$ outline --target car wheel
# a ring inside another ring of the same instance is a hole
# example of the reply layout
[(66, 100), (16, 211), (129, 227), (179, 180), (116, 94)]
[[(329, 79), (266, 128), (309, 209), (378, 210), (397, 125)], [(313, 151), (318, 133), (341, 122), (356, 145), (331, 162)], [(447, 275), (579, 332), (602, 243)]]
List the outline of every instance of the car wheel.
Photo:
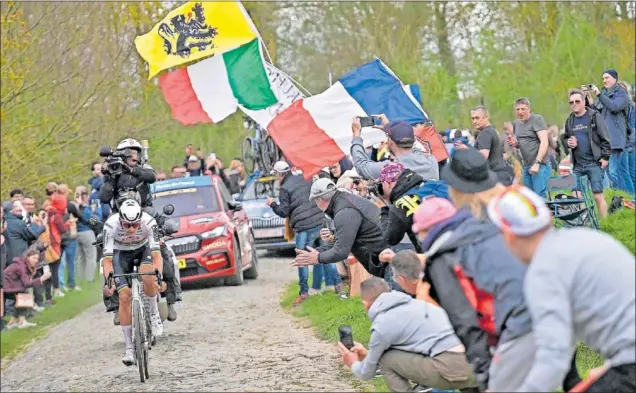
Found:
[(242, 259), (238, 245), (238, 241), (235, 239), (233, 239), (233, 247), (235, 262), (236, 271), (234, 275), (230, 277), (225, 277), (225, 284), (231, 286), (238, 286), (243, 284), (244, 280), (243, 281), (242, 263)]
[(249, 239), (252, 250), (252, 258), (251, 262), (252, 266), (244, 272), (244, 279), (256, 279), (258, 276), (258, 265), (259, 261), (258, 260), (257, 251), (254, 244), (254, 237), (251, 231), (250, 232)]

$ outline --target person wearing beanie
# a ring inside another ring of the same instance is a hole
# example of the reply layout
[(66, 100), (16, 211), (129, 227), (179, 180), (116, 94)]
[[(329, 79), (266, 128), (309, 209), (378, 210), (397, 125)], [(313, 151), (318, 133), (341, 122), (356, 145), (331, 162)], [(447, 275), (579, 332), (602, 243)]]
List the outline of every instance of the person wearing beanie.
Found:
[[(526, 268), (505, 246), (503, 238), (498, 228), (489, 221), (473, 217), (467, 207), (457, 210), (450, 201), (442, 198), (431, 198), (423, 201), (415, 215), (412, 229), (422, 241), (425, 258), (424, 279), (431, 285), (430, 294), (447, 312), (455, 330), (465, 346), (468, 359), (482, 386), (492, 391), (512, 391), (524, 381), (525, 373), (531, 365), (527, 354), (533, 352), (532, 322), (523, 293), (523, 284)], [(492, 300), (493, 308), (482, 308), (487, 302), (482, 302), (472, 305), (464, 300), (471, 297), (465, 286), (465, 279), (471, 280), (475, 291), (480, 290), (479, 298), (484, 299), (484, 293)], [(562, 380), (565, 392), (580, 381), (572, 355), (571, 371), (567, 379)], [(490, 348), (495, 346), (494, 355), (490, 356)]]
[(631, 131), (628, 124), (629, 120), (629, 97), (627, 91), (618, 84), (618, 72), (612, 68), (604, 71), (602, 75), (604, 88), (600, 89), (593, 84), (592, 91), (597, 95), (597, 99), (593, 107), (600, 112), (608, 129), (611, 148), (612, 149), (609, 162), (608, 175), (611, 186), (624, 191), (632, 195), (634, 194), (634, 188), (629, 171), (629, 157), (625, 152)]
[(532, 319), (535, 350), (531, 366), (522, 384), (512, 391), (523, 392), (555, 391), (566, 373), (578, 342), (583, 342), (606, 359), (606, 365), (597, 373), (597, 378), (586, 391), (595, 392), (636, 392), (636, 315), (634, 289), (636, 285), (636, 267), (633, 254), (619, 242), (606, 233), (586, 228), (553, 229), (550, 210), (543, 199), (525, 187), (515, 187), (494, 198), (488, 206), (488, 214), (493, 223), (501, 229), (507, 248), (528, 266), (524, 284), (524, 293)]

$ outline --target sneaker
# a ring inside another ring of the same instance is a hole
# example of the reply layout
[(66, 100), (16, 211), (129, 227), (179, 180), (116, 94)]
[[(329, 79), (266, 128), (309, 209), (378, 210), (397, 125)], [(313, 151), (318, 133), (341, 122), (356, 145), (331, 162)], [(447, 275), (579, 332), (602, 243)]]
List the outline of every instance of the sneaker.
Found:
[(131, 347), (131, 349), (126, 349), (125, 354), (122, 359), (123, 364), (127, 366), (135, 365), (136, 361), (134, 353), (134, 351)]
[(310, 288), (309, 291), (309, 296), (313, 296), (321, 293), (321, 290), (317, 290), (313, 288)]
[(421, 393), (432, 392), (433, 392), (433, 390), (432, 388), (417, 384), (413, 387), (413, 392)]
[(161, 319), (161, 318), (158, 314), (157, 316), (151, 317), (151, 324), (152, 334), (154, 337), (158, 337), (162, 336), (163, 332), (163, 325)]
[(71, 290), (79, 292), (79, 291), (83, 290), (78, 286), (76, 286)]
[(44, 307), (41, 307), (37, 305), (34, 305), (33, 310), (36, 312), (42, 312), (44, 309)]
[(32, 323), (25, 320), (25, 321), (20, 324), (17, 325), (18, 328), (21, 329), (32, 327), (38, 326), (37, 325), (36, 323)]
[(10, 323), (6, 325), (6, 329), (9, 330), (13, 329), (17, 327), (18, 327), (18, 326), (17, 322), (12, 322), (14, 323)]
[(294, 300), (293, 305), (293, 306), (297, 306), (302, 302), (308, 298), (309, 298), (309, 294), (307, 293), (305, 293), (300, 295)]
[(63, 291), (59, 289), (55, 291), (55, 296), (58, 297), (64, 297), (65, 295)]
[(48, 300), (46, 302), (47, 307), (48, 306), (52, 306), (56, 304), (56, 301), (52, 299)]
[(113, 322), (115, 326), (120, 326), (119, 314), (118, 311), (115, 311), (114, 313)]
[(169, 304), (168, 307), (168, 313), (167, 320), (172, 322), (177, 320), (177, 314), (173, 304)]
[(335, 287), (333, 286), (325, 286), (323, 290), (325, 292), (334, 291), (335, 289)]

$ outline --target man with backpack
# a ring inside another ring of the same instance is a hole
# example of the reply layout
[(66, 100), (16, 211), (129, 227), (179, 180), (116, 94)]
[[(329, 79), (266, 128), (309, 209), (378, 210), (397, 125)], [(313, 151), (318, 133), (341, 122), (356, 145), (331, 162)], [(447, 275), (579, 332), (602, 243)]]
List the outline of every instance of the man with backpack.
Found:
[[(489, 221), (473, 217), (469, 210), (463, 209), (457, 210), (450, 201), (442, 198), (428, 198), (422, 202), (414, 217), (413, 232), (417, 233), (425, 253), (424, 279), (430, 284), (430, 295), (447, 313), (456, 333), (466, 348), (466, 355), (482, 389), (487, 388), (492, 391), (513, 391), (523, 382), (533, 360), (534, 342), (532, 331), (532, 322), (523, 293), (523, 285), (526, 268), (505, 246), (504, 240), (499, 229)], [(580, 381), (572, 360), (571, 372), (563, 383), (565, 392)], [(496, 347), (491, 360), (490, 347)]]
[(580, 90), (574, 89), (569, 92), (569, 104), (572, 111), (565, 123), (565, 131), (562, 137), (563, 145), (569, 149), (574, 174), (578, 177), (586, 175), (590, 183), (593, 195), (599, 210), (600, 217), (607, 216), (607, 204), (603, 195), (603, 181), (604, 171), (607, 166), (612, 152), (607, 127), (601, 115), (597, 110), (585, 106), (585, 94)]

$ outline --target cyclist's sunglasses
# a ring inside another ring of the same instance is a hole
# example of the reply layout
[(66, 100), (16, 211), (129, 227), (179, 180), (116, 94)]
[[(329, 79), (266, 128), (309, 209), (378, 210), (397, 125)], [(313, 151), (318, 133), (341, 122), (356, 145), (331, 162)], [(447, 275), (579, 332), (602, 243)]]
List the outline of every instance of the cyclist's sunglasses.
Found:
[(121, 222), (122, 227), (125, 229), (135, 229), (139, 228), (140, 224), (139, 222), (137, 223), (133, 223)]

